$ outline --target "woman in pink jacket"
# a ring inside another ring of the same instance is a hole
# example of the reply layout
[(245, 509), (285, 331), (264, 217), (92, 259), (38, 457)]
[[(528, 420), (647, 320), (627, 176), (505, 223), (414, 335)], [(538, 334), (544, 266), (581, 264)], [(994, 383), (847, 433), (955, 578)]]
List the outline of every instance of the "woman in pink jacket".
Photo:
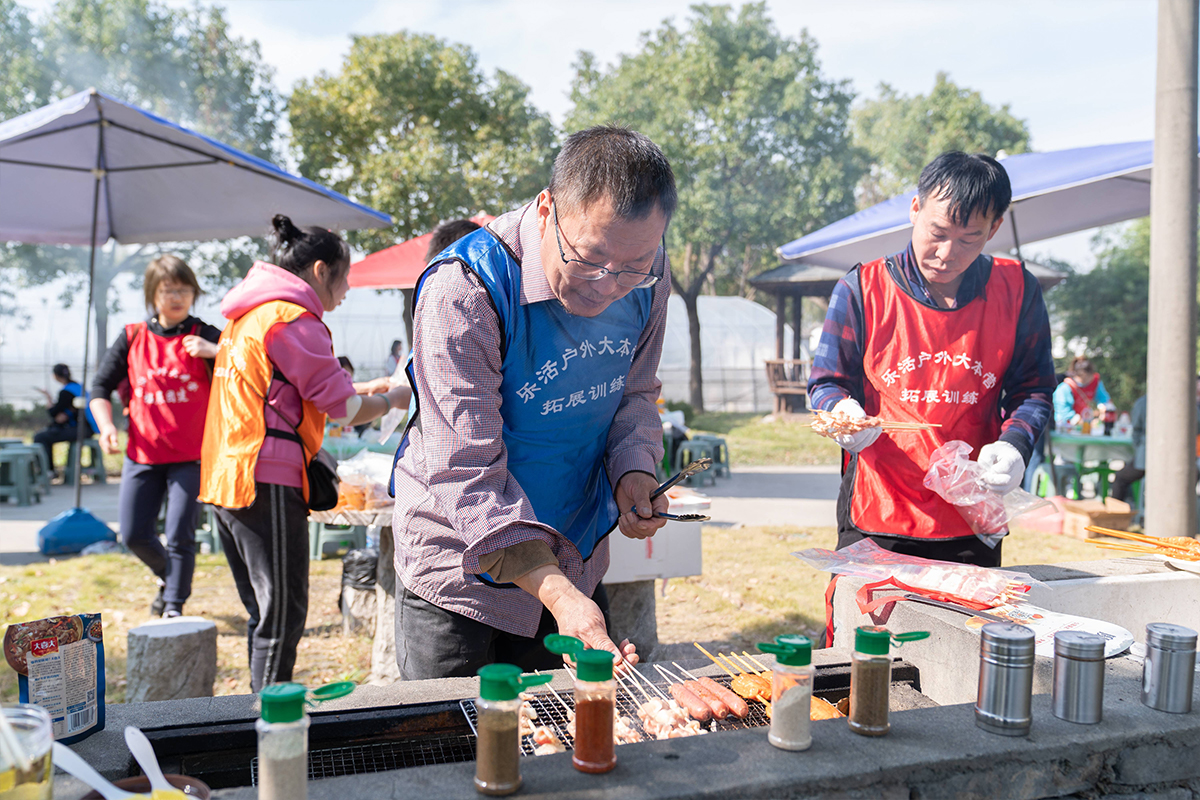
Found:
[(333, 354), (331, 334), (321, 317), (338, 306), (348, 291), (349, 249), (339, 236), (319, 227), (298, 228), (284, 215), (274, 217), (275, 264), (255, 263), (244, 280), (226, 295), (220, 309), (229, 322), (221, 337), (202, 448), (201, 501), (215, 505), (218, 530), (240, 596), (247, 610), (252, 691), (291, 678), (308, 606), (308, 485), (305, 468), (319, 450), (327, 417), (342, 426), (366, 423), (409, 401), (408, 387), (389, 388), (386, 379), (355, 385)]

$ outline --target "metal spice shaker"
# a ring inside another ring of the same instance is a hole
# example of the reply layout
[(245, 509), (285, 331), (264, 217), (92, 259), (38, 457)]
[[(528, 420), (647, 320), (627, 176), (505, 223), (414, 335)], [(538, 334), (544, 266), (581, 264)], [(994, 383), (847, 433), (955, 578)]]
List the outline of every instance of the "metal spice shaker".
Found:
[(1100, 723), (1102, 716), (1105, 665), (1104, 660), (1105, 638), (1099, 635), (1080, 631), (1061, 631), (1055, 634), (1054, 642), (1055, 654), (1052, 691), (1052, 707), (1054, 716), (1069, 722), (1084, 724)]
[(1009, 736), (1026, 736), (1031, 726), (1031, 703), (1035, 636), (1028, 627), (1014, 623), (988, 623), (982, 627), (979, 681), (975, 715), (976, 725), (987, 732)]
[(1191, 712), (1197, 639), (1197, 632), (1186, 627), (1167, 623), (1151, 623), (1146, 626), (1146, 643), (1147, 651), (1143, 667), (1142, 703), (1152, 708), (1171, 713), (1186, 713)]

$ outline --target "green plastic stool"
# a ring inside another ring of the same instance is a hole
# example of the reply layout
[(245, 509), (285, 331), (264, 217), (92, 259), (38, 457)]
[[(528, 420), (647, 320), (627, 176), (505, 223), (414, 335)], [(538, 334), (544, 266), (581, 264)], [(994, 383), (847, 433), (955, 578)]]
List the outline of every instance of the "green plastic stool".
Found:
[(336, 549), (356, 549), (365, 547), (367, 538), (367, 527), (359, 525), (351, 526), (330, 525), (325, 523), (315, 522), (310, 522), (310, 560), (320, 560), (325, 556), (326, 545), (332, 544), (336, 545)]
[(30, 506), (34, 501), (41, 502), (41, 489), (34, 478), (35, 457), (32, 453), (14, 448), (6, 448), (0, 451), (0, 499), (15, 498), (18, 506)]
[(731, 473), (728, 445), (722, 437), (706, 434), (693, 434), (690, 441), (700, 441), (712, 443), (714, 450), (713, 460), (714, 464), (710, 469), (716, 477), (730, 477)]
[(19, 440), (0, 439), (0, 450), (8, 452), (24, 452), (29, 454), (34, 458), (33, 470), (35, 483), (40, 487), (40, 493), (44, 495), (49, 494), (51, 487), (51, 472), (44, 448), (39, 445), (27, 445)]
[[(685, 466), (690, 463), (701, 458), (712, 458), (715, 462), (716, 449), (712, 442), (701, 439), (690, 439), (680, 443), (676, 453), (676, 463)], [(703, 485), (706, 481), (715, 486), (716, 476), (711, 468), (692, 475), (685, 479), (685, 483), (690, 486)]]
[[(83, 467), (80, 472), (81, 475), (87, 474), (92, 476), (94, 481), (98, 483), (105, 483), (107, 478), (103, 460), (103, 452), (98, 440), (92, 437), (83, 440), (84, 449), (90, 452), (90, 465)], [(65, 475), (68, 482), (73, 482), (74, 476), (74, 460), (78, 454), (79, 443), (77, 439), (70, 443)]]
[(195, 533), (195, 540), (197, 545), (208, 544), (210, 554), (217, 554), (222, 552), (221, 540), (217, 530), (215, 510), (208, 504), (200, 504), (198, 512), (198, 522)]

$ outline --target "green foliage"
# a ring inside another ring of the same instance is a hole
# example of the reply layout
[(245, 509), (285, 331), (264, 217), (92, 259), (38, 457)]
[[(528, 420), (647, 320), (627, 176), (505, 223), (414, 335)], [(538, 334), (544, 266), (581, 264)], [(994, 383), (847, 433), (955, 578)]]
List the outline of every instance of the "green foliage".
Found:
[(625, 124), (647, 135), (663, 149), (674, 170), (681, 200), (668, 232), (674, 289), (683, 296), (692, 322), (691, 404), (703, 411), (699, 335), (694, 299), (711, 278), (719, 288), (744, 290), (745, 279), (772, 263), (773, 248), (782, 240), (802, 235), (854, 211), (853, 188), (864, 169), (861, 153), (851, 145), (848, 124), (852, 94), (848, 82), (828, 80), (820, 71), (815, 41), (804, 31), (796, 39), (781, 35), (767, 14), (765, 3), (753, 3), (734, 10), (728, 6), (696, 5), (685, 30), (666, 20), (659, 29), (642, 35), (639, 50), (604, 69), (586, 52), (580, 54), (572, 87), (573, 109), (566, 122), (567, 131), (604, 123)]
[(1145, 392), (1148, 326), (1149, 254), (1149, 219), (1145, 218), (1134, 223), (1121, 235), (1103, 241), (1095, 269), (1087, 273), (1069, 272), (1067, 279), (1047, 294), (1047, 302), (1051, 312), (1063, 325), (1063, 334), (1069, 344), (1075, 339), (1084, 346), (1084, 354), (1094, 361), (1114, 402), (1122, 409), (1131, 409), (1134, 400)]
[(41, 63), (40, 45), (35, 38), (34, 26), (25, 9), (12, 0), (0, 0), (0, 119), (6, 119), (32, 110), (45, 102), (49, 95), (50, 76)]
[(301, 173), (369, 205), (392, 214), (396, 222), (391, 228), (350, 234), (352, 243), (371, 251), (426, 232), (442, 220), (482, 212), (501, 213), (532, 197), (546, 185), (554, 152), (554, 132), (550, 119), (528, 102), (528, 88), (513, 76), (498, 70), (490, 81), (481, 73), (474, 53), (464, 45), (451, 44), (430, 35), (403, 33), (356, 37), (338, 74), (323, 73), (297, 84), (288, 106), (293, 142)]
[(929, 95), (905, 96), (886, 83), (879, 84), (880, 98), (866, 101), (852, 112), (855, 143), (869, 151), (872, 167), (860, 184), (860, 207), (867, 207), (914, 188), (922, 167), (947, 149), (994, 155), (1002, 149), (1011, 154), (1026, 152), (1029, 147), (1029, 130), (1026, 122), (1013, 116), (1007, 104), (997, 108), (987, 103), (979, 93), (956, 85), (945, 72), (940, 72)]
[(696, 414), (695, 410), (689, 403), (682, 401), (666, 401), (665, 405), (668, 411), (682, 411), (684, 416), (684, 424), (690, 426)]
[(0, 403), (0, 431), (5, 431), (7, 435), (13, 435), (13, 431), (36, 431), (46, 426), (49, 419), (45, 412), (45, 407), (35, 407), (31, 409), (19, 409), (11, 404)]

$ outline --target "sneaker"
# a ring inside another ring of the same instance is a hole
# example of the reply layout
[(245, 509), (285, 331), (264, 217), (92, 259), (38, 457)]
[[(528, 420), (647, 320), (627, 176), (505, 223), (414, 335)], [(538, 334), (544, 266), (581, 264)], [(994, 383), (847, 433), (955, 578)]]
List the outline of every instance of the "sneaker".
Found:
[(151, 605), (150, 610), (151, 616), (156, 617), (161, 617), (165, 611), (166, 605), (164, 596), (165, 586), (159, 586), (156, 596)]
[(165, 619), (176, 618), (182, 616), (181, 611), (175, 609), (171, 609), (165, 611), (162, 616)]

